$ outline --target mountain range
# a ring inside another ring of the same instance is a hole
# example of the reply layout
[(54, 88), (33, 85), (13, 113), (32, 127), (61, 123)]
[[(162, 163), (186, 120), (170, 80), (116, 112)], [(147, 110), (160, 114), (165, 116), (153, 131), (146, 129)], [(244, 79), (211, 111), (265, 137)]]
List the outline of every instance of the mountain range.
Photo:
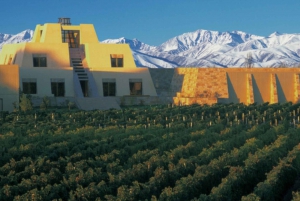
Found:
[(8, 34), (0, 33), (0, 50), (1, 50), (4, 44), (9, 44), (16, 43), (27, 42), (31, 41), (34, 31), (29, 29), (28, 29), (14, 35), (12, 34)]
[[(296, 67), (300, 66), (300, 34), (283, 34), (275, 32), (266, 37), (251, 34), (240, 31), (222, 32), (205, 30), (201, 29), (193, 32), (188, 32), (170, 39), (158, 46), (152, 46), (144, 43), (136, 39), (128, 39), (124, 38), (114, 39), (108, 39), (100, 42), (103, 43), (125, 43), (129, 44), (131, 49), (137, 66), (141, 67), (160, 68), (193, 67), (245, 67), (247, 64), (247, 58), (251, 57), (251, 62), (254, 67)], [(0, 34), (0, 50), (4, 44), (12, 43), (29, 42), (33, 35), (33, 30), (25, 30), (16, 35), (6, 34)]]

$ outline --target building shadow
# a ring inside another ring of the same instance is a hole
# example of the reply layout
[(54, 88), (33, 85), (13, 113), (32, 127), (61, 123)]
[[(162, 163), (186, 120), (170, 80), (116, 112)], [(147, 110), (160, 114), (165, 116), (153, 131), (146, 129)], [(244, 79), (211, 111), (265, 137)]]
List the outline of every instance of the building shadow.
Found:
[(227, 99), (223, 98), (219, 98), (218, 101), (218, 103), (240, 103), (240, 100), (237, 95), (230, 78), (227, 72), (226, 75), (227, 82), (228, 92), (228, 97)]
[(254, 102), (259, 103), (264, 103), (264, 100), (263, 99), (257, 83), (255, 78), (253, 74), (251, 76), (252, 80), (253, 92), (254, 98)]
[(172, 97), (176, 96), (177, 92), (181, 92), (184, 78), (184, 75), (177, 74), (174, 69), (153, 69), (149, 68), (149, 72), (156, 90), (157, 95), (163, 97)]
[(277, 74), (275, 75), (276, 81), (276, 85), (278, 98), (278, 102), (281, 103), (287, 102), (287, 99), (284, 93), (284, 91), (281, 84)]

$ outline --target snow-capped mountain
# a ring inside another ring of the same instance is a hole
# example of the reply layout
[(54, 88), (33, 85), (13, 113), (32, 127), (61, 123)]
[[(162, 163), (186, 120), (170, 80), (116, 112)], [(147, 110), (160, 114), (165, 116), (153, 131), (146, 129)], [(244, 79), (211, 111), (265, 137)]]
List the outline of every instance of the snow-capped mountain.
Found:
[[(124, 38), (114, 39), (108, 39), (101, 42), (104, 43), (125, 43), (129, 44), (131, 49), (137, 66), (143, 67), (158, 68), (195, 67), (245, 67), (247, 55), (251, 55), (254, 67), (259, 67), (300, 66), (300, 34), (283, 34), (275, 32), (266, 37), (254, 35), (240, 31), (223, 32), (203, 30), (201, 29), (193, 32), (185, 33), (170, 39), (158, 46), (151, 46), (136, 39), (128, 39)], [(26, 30), (16, 35), (0, 34), (0, 50), (3, 44), (9, 43), (28, 42), (32, 37), (34, 31)]]
[(3, 45), (5, 44), (18, 43), (24, 42), (28, 42), (32, 39), (33, 33), (34, 31), (27, 29), (15, 35), (9, 34), (4, 34), (0, 33), (0, 50), (1, 50)]
[[(300, 62), (300, 34), (282, 34), (275, 32), (266, 37), (259, 36), (239, 31), (225, 32), (202, 30), (198, 30), (196, 31), (183, 34), (170, 39), (159, 46), (149, 46), (135, 39), (130, 42), (125, 42), (130, 40), (126, 39), (106, 40), (102, 42), (109, 43), (128, 43), (132, 50), (138, 65), (140, 66), (155, 67), (227, 67), (244, 67), (246, 62), (247, 55), (251, 54), (254, 67), (262, 67), (299, 66)], [(142, 45), (134, 45), (136, 44), (144, 44)]]

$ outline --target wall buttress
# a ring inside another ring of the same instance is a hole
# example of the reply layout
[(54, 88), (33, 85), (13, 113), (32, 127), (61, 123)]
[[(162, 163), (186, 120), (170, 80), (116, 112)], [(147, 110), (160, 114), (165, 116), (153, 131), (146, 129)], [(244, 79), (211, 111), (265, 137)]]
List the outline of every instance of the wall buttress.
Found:
[(276, 76), (273, 72), (271, 75), (271, 87), (270, 94), (271, 92), (270, 99), (271, 97), (270, 104), (277, 103), (278, 103), (278, 96), (277, 89)]
[(294, 74), (294, 103), (297, 103), (300, 99), (300, 85), (299, 81), (300, 77), (299, 74)]
[(251, 104), (254, 103), (254, 97), (253, 90), (252, 77), (251, 73), (248, 73), (247, 76), (247, 92), (246, 90), (247, 96), (247, 104)]

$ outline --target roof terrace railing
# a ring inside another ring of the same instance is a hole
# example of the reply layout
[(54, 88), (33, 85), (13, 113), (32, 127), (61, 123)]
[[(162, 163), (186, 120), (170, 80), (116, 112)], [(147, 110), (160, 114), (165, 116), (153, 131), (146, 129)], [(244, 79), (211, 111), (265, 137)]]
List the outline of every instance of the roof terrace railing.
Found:
[(62, 25), (71, 25), (70, 18), (57, 18), (59, 19), (58, 23), (60, 23)]

